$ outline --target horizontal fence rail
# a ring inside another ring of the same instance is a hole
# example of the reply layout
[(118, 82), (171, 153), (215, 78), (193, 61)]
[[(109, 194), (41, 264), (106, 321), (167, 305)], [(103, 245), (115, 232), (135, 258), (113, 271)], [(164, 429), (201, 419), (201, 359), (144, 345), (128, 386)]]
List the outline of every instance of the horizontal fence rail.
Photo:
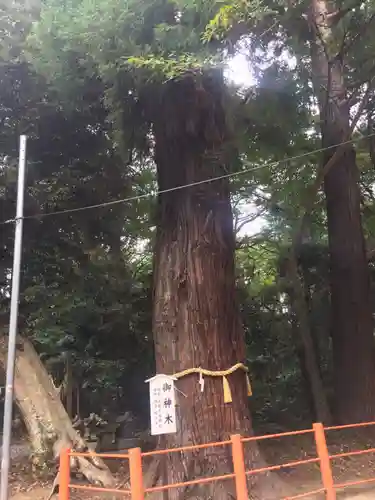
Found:
[[(326, 500), (336, 500), (336, 491), (347, 487), (375, 483), (375, 478), (339, 483), (334, 483), (332, 468), (332, 461), (340, 458), (375, 453), (375, 448), (366, 449), (334, 454), (329, 454), (326, 439), (326, 433), (332, 431), (360, 428), (374, 426), (375, 422), (366, 422), (364, 423), (325, 427), (320, 423), (315, 423), (312, 428), (303, 430), (259, 436), (243, 437), (238, 434), (232, 435), (230, 440), (168, 449), (157, 450), (143, 453), (140, 448), (131, 449), (125, 454), (118, 454), (87, 452), (81, 453), (68, 449), (62, 451), (60, 457), (59, 482), (59, 500), (69, 500), (71, 490), (84, 490), (90, 492), (120, 494), (132, 500), (145, 500), (147, 494), (196, 485), (228, 480), (234, 480), (237, 500), (248, 500), (249, 496), (247, 477), (259, 474), (315, 463), (319, 463), (322, 484), (321, 488), (296, 495), (285, 497), (279, 500), (296, 500), (324, 493)], [(170, 454), (171, 453), (192, 451), (225, 446), (230, 446), (232, 451), (233, 473), (218, 476), (195, 478), (188, 481), (145, 488), (142, 468), (143, 458)], [(246, 470), (243, 445), (250, 442), (309, 434), (314, 435), (316, 450), (316, 457), (279, 464), (261, 468)], [(71, 482), (70, 457), (98, 457), (106, 459), (117, 459), (128, 460), (130, 475), (130, 489), (108, 488), (77, 484)]]

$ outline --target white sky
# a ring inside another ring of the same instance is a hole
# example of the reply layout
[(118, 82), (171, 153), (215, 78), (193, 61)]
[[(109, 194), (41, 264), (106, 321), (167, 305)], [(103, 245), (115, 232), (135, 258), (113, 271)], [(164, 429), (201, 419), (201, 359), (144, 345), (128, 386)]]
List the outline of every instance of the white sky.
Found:
[(247, 87), (251, 86), (255, 84), (255, 80), (251, 71), (250, 67), (249, 62), (244, 54), (240, 53), (234, 56), (228, 66), (227, 77), (237, 85)]
[[(248, 87), (252, 86), (256, 83), (249, 66), (249, 62), (244, 54), (235, 55), (229, 64), (229, 66), (226, 77), (236, 85), (243, 87)], [(259, 217), (243, 226), (239, 232), (239, 236), (250, 236), (260, 232), (266, 223), (262, 217)], [(243, 215), (255, 214), (257, 210), (252, 204), (248, 203), (243, 206)]]

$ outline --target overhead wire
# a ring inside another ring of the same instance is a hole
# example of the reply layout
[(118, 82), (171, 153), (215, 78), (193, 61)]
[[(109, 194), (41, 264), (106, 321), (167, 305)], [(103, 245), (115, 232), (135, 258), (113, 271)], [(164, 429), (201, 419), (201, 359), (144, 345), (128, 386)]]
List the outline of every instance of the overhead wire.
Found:
[[(336, 148), (361, 141), (375, 136), (375, 132), (373, 133), (350, 139), (346, 141), (322, 148), (317, 149), (294, 156), (285, 158), (254, 167), (194, 182), (166, 189), (154, 191), (121, 199), (113, 200), (101, 203), (74, 208), (36, 214), (22, 217), (23, 220), (38, 219), (60, 215), (80, 212), (88, 210), (103, 208), (125, 203), (133, 202), (139, 200), (158, 196), (162, 194), (168, 193), (202, 185), (208, 183), (230, 178), (237, 177), (267, 168), (271, 168), (281, 164), (288, 163), (292, 161), (299, 160), (312, 155), (317, 154)], [(14, 218), (0, 222), (1, 225), (11, 224), (22, 218)]]

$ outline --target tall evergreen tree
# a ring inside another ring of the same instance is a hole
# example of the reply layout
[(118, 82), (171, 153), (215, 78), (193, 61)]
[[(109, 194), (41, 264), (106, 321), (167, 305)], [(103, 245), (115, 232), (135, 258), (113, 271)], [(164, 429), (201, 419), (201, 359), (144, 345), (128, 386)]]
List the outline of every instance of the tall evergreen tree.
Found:
[(220, 36), (224, 30), (229, 38), (237, 34), (236, 26), (241, 25), (243, 34), (246, 30), (251, 51), (249, 56), (255, 65), (268, 60), (269, 51), (273, 50), (287, 58), (296, 60), (290, 64), (290, 72), (308, 87), (313, 88), (312, 98), (319, 108), (320, 117), (318, 122), (323, 152), (313, 192), (308, 194), (307, 211), (313, 205), (317, 190), (323, 182), (326, 202), (331, 269), (331, 297), (332, 313), (331, 326), (333, 345), (335, 392), (335, 411), (340, 422), (372, 420), (374, 416), (375, 366), (373, 338), (373, 327), (369, 275), (361, 216), (359, 176), (354, 145), (345, 143), (353, 138), (356, 127), (371, 115), (373, 107), (372, 97), (374, 84), (370, 59), (374, 44), (371, 28), (374, 18), (372, 3), (357, 4), (350, 2), (329, 2), (313, 0), (309, 3), (297, 2), (293, 6), (268, 3), (266, 8), (252, 10), (237, 2), (230, 2), (219, 10), (208, 32), (208, 36)]
[[(171, 374), (191, 368), (203, 367), (215, 371), (225, 370), (239, 363), (246, 363), (245, 339), (240, 320), (235, 290), (233, 219), (227, 173), (231, 167), (228, 154), (231, 146), (226, 109), (227, 94), (221, 69), (210, 69), (214, 52), (219, 48), (216, 43), (205, 46), (201, 41), (203, 30), (210, 18), (212, 5), (181, 6), (172, 2), (128, 2), (125, 6), (116, 1), (91, 3), (83, 1), (75, 8), (58, 8), (54, 2), (46, 7), (31, 42), (42, 72), (51, 74), (51, 83), (58, 87), (61, 68), (44, 62), (58, 59), (49, 52), (61, 44), (68, 59), (58, 60), (62, 65), (74, 55), (84, 72), (95, 70), (108, 87), (108, 101), (116, 114), (114, 123), (123, 135), (123, 149), (128, 151), (149, 143), (148, 150), (154, 154), (159, 189), (164, 192), (159, 195), (157, 214), (157, 229), (154, 262), (153, 330), (157, 371)], [(225, 439), (233, 432), (252, 433), (247, 397), (246, 377), (241, 370), (228, 376), (234, 400), (230, 403), (224, 401), (222, 380), (216, 377), (208, 378), (204, 394), (199, 392), (198, 381), (194, 375), (183, 378), (177, 385), (185, 396), (179, 398), (178, 432), (167, 437), (164, 443), (172, 447)], [(230, 470), (231, 459), (227, 449), (213, 453), (208, 450), (194, 457), (187, 453), (171, 458), (165, 469), (168, 482), (178, 482), (189, 476)], [(215, 485), (210, 495), (216, 498), (228, 498), (228, 486)], [(248, 449), (248, 462), (254, 465), (262, 462), (255, 444)], [(262, 499), (273, 486), (272, 479), (268, 479), (260, 484)], [(169, 492), (169, 498), (176, 498), (182, 493), (177, 489)], [(220, 182), (213, 180), (222, 175)]]

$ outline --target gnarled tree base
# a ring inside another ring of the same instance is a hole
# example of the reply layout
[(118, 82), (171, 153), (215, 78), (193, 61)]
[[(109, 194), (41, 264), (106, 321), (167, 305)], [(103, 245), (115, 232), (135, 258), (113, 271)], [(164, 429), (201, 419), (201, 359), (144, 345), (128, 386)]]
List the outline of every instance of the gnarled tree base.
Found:
[[(71, 421), (61, 401), (60, 396), (34, 348), (30, 342), (18, 337), (16, 357), (14, 388), (16, 401), (22, 414), (28, 431), (33, 452), (34, 464), (41, 465), (49, 460), (56, 460), (63, 448), (71, 447), (78, 451), (89, 451), (87, 445), (74, 429)], [(73, 469), (83, 474), (90, 482), (107, 486), (112, 486), (114, 482), (113, 476), (104, 462), (93, 455), (92, 457), (74, 457), (71, 464)], [(2, 337), (0, 341), (0, 363), (5, 370), (6, 366), (7, 344), (7, 337)]]

